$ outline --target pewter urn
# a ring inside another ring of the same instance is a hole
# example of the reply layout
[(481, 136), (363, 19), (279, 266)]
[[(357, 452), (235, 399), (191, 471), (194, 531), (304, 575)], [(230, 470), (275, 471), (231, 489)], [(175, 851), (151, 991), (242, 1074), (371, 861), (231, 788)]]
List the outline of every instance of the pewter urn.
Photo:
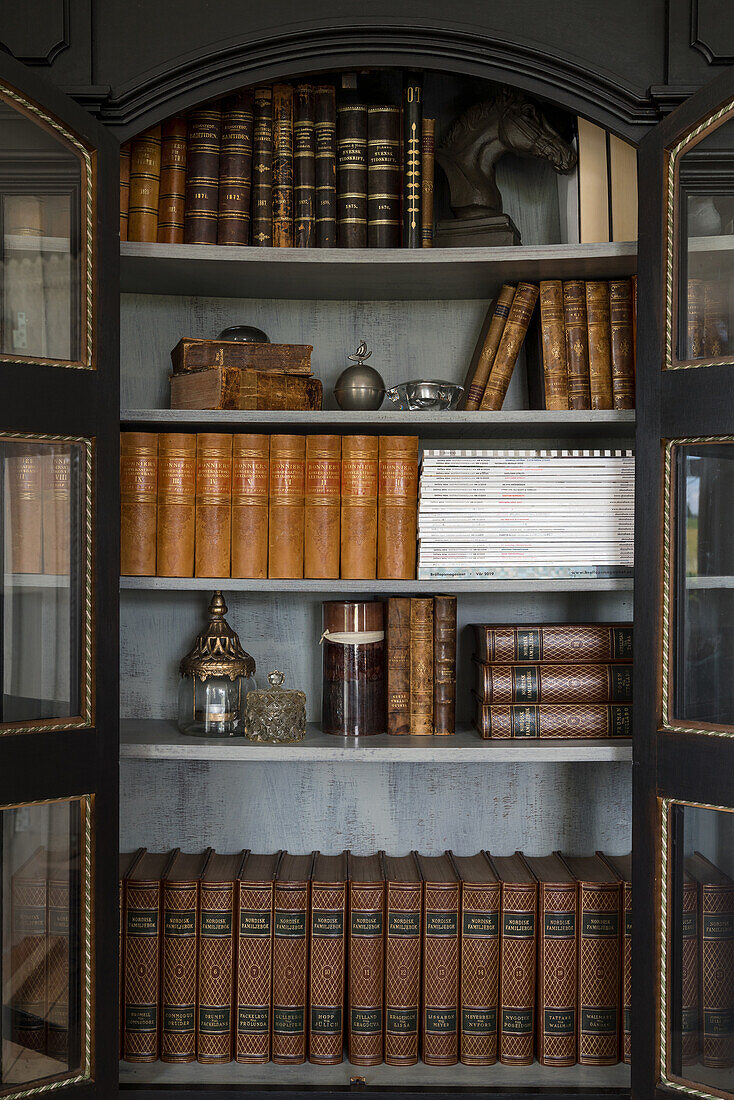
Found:
[(347, 357), (352, 363), (340, 375), (333, 390), (334, 396), (340, 408), (346, 411), (370, 411), (379, 409), (383, 401), (385, 390), (384, 382), (379, 372), (364, 361), (371, 356), (371, 351), (367, 351), (367, 342), (363, 340), (355, 352)]

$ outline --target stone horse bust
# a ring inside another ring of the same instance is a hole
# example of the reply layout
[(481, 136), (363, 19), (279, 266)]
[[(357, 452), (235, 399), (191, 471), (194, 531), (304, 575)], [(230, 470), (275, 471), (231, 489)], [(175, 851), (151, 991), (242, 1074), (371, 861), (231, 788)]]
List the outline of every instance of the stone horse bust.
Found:
[(576, 153), (557, 133), (535, 105), (522, 94), (510, 89), (501, 89), (494, 98), (475, 104), (454, 121), (435, 155), (449, 181), (451, 209), (457, 220), (502, 215), (502, 197), (495, 181), (495, 166), (504, 153), (511, 152), (522, 157), (536, 157), (548, 160), (556, 171), (562, 173), (571, 171), (576, 163)]

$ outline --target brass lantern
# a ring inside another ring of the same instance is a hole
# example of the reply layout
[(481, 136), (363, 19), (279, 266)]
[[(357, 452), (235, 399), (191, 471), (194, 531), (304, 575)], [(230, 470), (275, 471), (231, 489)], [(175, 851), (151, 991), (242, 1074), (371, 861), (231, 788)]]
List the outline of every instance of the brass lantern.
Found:
[(224, 618), (228, 608), (220, 591), (213, 595), (208, 611), (209, 621), (199, 635), (193, 648), (180, 664), (181, 680), (179, 690), (178, 725), (181, 732), (185, 734), (216, 737), (242, 734), (244, 730), (245, 699), (248, 691), (255, 687), (255, 661), (243, 648), (237, 635)]

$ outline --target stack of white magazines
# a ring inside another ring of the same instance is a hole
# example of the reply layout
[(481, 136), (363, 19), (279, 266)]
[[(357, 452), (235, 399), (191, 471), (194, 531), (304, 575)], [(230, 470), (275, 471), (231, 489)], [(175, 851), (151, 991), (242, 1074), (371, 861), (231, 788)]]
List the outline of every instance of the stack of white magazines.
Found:
[(567, 578), (621, 578), (631, 576), (633, 563), (634, 453), (627, 450), (492, 450), (426, 449), (423, 454), (419, 491), (418, 530), (418, 579)]

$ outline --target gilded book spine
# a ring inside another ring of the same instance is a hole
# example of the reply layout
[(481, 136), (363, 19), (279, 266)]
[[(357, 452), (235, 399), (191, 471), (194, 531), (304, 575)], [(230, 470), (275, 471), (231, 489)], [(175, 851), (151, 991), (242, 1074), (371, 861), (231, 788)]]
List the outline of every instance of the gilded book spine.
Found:
[(378, 497), (378, 438), (373, 436), (342, 436), (341, 540), (341, 578), (346, 579), (372, 579), (376, 578), (377, 558)]
[(349, 885), (349, 908), (348, 1017), (347, 1024), (349, 1061), (353, 1064), (367, 1066), (381, 1064), (383, 1059), (384, 912), (385, 896), (385, 882), (364, 883), (351, 881)]
[(583, 280), (572, 280), (563, 283), (563, 299), (568, 379), (569, 408), (573, 410), (587, 410), (591, 408), (591, 400), (589, 370), (589, 352), (585, 284)]
[(535, 1016), (537, 883), (503, 883), (501, 892), (500, 971), (499, 996), (500, 1013), (499, 1028), (499, 1061), (508, 1065), (532, 1065)]
[(422, 882), (387, 881), (386, 887), (385, 992), (385, 1062), (390, 1065), (414, 1065), (418, 1059), (419, 1030), (418, 1026), (421, 968), (422, 904)]
[(690, 361), (704, 357), (704, 317), (705, 285), (702, 279), (688, 279), (687, 306), (687, 324), (686, 357)]
[(538, 972), (537, 976), (538, 996), (537, 1004), (538, 1024), (537, 1058), (541, 1065), (568, 1066), (576, 1064), (576, 996), (577, 974), (577, 884), (540, 882), (538, 913)]
[(387, 734), (405, 735), (410, 733), (410, 618), (411, 599), (406, 597), (391, 597), (388, 601), (387, 620)]
[(273, 141), (273, 115), (272, 92), (270, 88), (255, 88), (254, 95), (253, 160), (252, 169), (252, 244), (258, 246), (272, 246), (273, 240), (272, 213)]
[(314, 90), (315, 189), (316, 243), (317, 247), (335, 247), (337, 242), (336, 227), (336, 117), (335, 90), (333, 86), (317, 86)]
[(337, 198), (338, 242), (340, 247), (364, 248), (367, 244), (367, 109), (363, 104), (348, 104), (337, 107)]
[(187, 145), (187, 126), (185, 116), (180, 115), (172, 118), (162, 125), (161, 163), (157, 239), (158, 243), (183, 243), (184, 233)]
[(309, 1059), (311, 1063), (325, 1065), (336, 1064), (342, 1062), (345, 961), (345, 929), (346, 883), (323, 883), (313, 882), (312, 886), (311, 909), (309, 987)]
[(457, 600), (456, 596), (440, 595), (434, 598), (434, 632), (433, 655), (434, 663), (433, 686), (433, 715), (434, 735), (451, 735), (455, 733)]
[(161, 127), (158, 125), (150, 128), (133, 140), (131, 146), (130, 187), (128, 230), (128, 239), (132, 241), (147, 242), (155, 242), (157, 238), (159, 193), (161, 165)]
[(681, 1030), (681, 1055), (684, 1066), (698, 1062), (700, 1045), (699, 952), (698, 915), (698, 883), (686, 875), (683, 885), (681, 953), (682, 951)]
[(422, 81), (417, 74), (406, 74), (403, 87), (403, 223), (402, 246), (409, 248), (421, 248), (422, 203), (421, 176), (422, 104)]
[(293, 247), (293, 236), (293, 88), (285, 84), (275, 84), (273, 88), (273, 243), (274, 247)]
[(632, 280), (617, 280), (609, 283), (613, 404), (614, 409), (621, 410), (634, 408), (635, 396), (634, 354), (632, 312)]
[(416, 597), (410, 599), (410, 734), (415, 735), (432, 735), (434, 731), (433, 714), (433, 598)]
[(120, 570), (123, 575), (153, 576), (156, 572), (156, 531), (158, 452), (158, 437), (156, 433), (127, 432), (121, 434), (120, 490), (121, 506), (121, 541)]
[(422, 143), (421, 147), (422, 167), (422, 174), (421, 187), (422, 191), (421, 206), (421, 243), (423, 248), (429, 248), (433, 246), (434, 216), (434, 186), (435, 164), (435, 119), (422, 118)]
[(235, 1061), (242, 1063), (264, 1063), (270, 1059), (273, 935), (273, 883), (239, 881), (237, 962), (235, 1004)]
[(131, 142), (124, 142), (120, 148), (120, 240), (125, 242), (128, 238), (129, 204), (130, 190)]
[(187, 154), (184, 241), (188, 244), (215, 244), (217, 240), (220, 154), (221, 136), (221, 111), (218, 105), (211, 105), (190, 112), (187, 121)]
[(484, 704), (545, 703), (626, 703), (632, 701), (632, 663), (588, 665), (555, 665), (549, 664), (527, 665), (501, 665), (476, 662), (475, 693)]
[(379, 579), (402, 579), (411, 580), (415, 578), (417, 521), (418, 457), (419, 439), (415, 436), (379, 436), (378, 537), (377, 572)]
[(400, 108), (388, 106), (372, 106), (367, 109), (368, 127), (367, 161), (368, 219), (368, 247), (398, 247), (400, 242)]
[(230, 576), (232, 443), (232, 435), (216, 433), (199, 433), (197, 437), (197, 449), (195, 537), (195, 576), (217, 578)]
[(164, 881), (162, 889), (162, 911), (161, 1018), (161, 1061), (173, 1063), (196, 1061), (197, 950), (198, 882)]
[(700, 946), (699, 969), (701, 988), (701, 1062), (706, 1067), (727, 1069), (734, 1066), (734, 999), (731, 982), (734, 965), (734, 883), (704, 882), (699, 885), (699, 942)]
[(303, 578), (305, 464), (305, 441), (303, 436), (287, 435), (272, 435), (270, 441), (269, 543), (269, 578)]
[[(632, 882), (623, 882), (623, 912), (624, 918), (622, 952), (622, 1059), (624, 1063), (631, 1064), (632, 1031), (631, 1018), (632, 1012)], [(685, 1047), (685, 1037), (682, 1037), (682, 1046)], [(683, 981), (685, 987), (685, 962)]]
[(268, 577), (268, 518), (269, 440), (268, 435), (248, 434), (238, 434), (233, 437), (232, 492), (232, 539), (231, 544), (232, 576), (255, 579)]
[(157, 531), (157, 576), (192, 577), (194, 572), (196, 469), (196, 452), (197, 442), (195, 433), (160, 433), (158, 443), (158, 508)]
[(532, 284), (521, 282), (517, 288), (491, 369), (481, 405), (481, 411), (501, 410), (509, 384), (539, 293), (538, 287)]
[(232, 1060), (233, 1038), (232, 1016), (234, 969), (234, 904), (235, 882), (202, 882), (200, 888), (197, 1025), (197, 1060), (201, 1063), (224, 1063)]
[(294, 102), (293, 144), (294, 170), (294, 242), (297, 247), (316, 247), (315, 176), (314, 88), (307, 84), (300, 84), (295, 87)]
[(497, 1021), (498, 1011), (500, 882), (486, 884), (463, 883), (462, 890), (461, 933), (460, 1059), (466, 1065), (491, 1065), (497, 1061)]
[(451, 883), (425, 883), (424, 894), (422, 1000), (422, 1061), (428, 1065), (453, 1065), (458, 1061), (459, 955), (459, 922), (460, 882)]
[(489, 376), (500, 342), (514, 297), (516, 288), (509, 284), (504, 284), (501, 288), (495, 303), (489, 311), (465, 381), (462, 407), (466, 411), (475, 411), (480, 409)]
[(578, 1016), (577, 1026), (578, 1062), (583, 1065), (611, 1065), (619, 1062), (620, 954), (620, 911), (621, 899), (620, 882), (602, 883), (580, 881), (579, 888), (578, 967), (579, 977)]
[(309, 906), (309, 883), (289, 884), (276, 882), (274, 900), (272, 1061), (277, 1064), (300, 1064), (306, 1060), (307, 1029), (306, 1024), (308, 989), (308, 957), (307, 918)]
[(478, 625), (474, 626), (477, 655), (481, 661), (503, 664), (548, 662), (560, 664), (628, 661), (632, 659), (633, 627), (628, 625), (586, 623), (582, 624), (543, 625), (522, 627)]
[(222, 102), (222, 117), (217, 240), (220, 245), (236, 244), (245, 245), (249, 243), (252, 173), (253, 133), (253, 95), (251, 90), (243, 90)]
[(609, 283), (600, 281), (588, 281), (586, 285), (586, 295), (591, 409), (609, 409), (613, 408), (610, 314)]
[(60, 575), (68, 574), (70, 566), (70, 534), (71, 484), (70, 479), (71, 457), (69, 448), (63, 444), (48, 449), (53, 452), (42, 457), (43, 539), (43, 570), (45, 574)]
[(547, 738), (582, 739), (632, 737), (632, 705), (579, 703), (549, 704), (530, 705), (526, 704), (496, 705), (484, 705), (477, 699), (475, 726), (483, 738)]
[(540, 282), (540, 305), (545, 393), (545, 404), (547, 410), (565, 410), (569, 408), (568, 378), (563, 303), (563, 284), (559, 279)]
[(125, 955), (123, 1059), (132, 1062), (154, 1062), (159, 1056), (160, 949), (161, 882), (127, 881), (125, 893)]
[(308, 435), (306, 441), (304, 542), (304, 577), (318, 579), (339, 579), (340, 514), (341, 470), (341, 437), (337, 435)]

